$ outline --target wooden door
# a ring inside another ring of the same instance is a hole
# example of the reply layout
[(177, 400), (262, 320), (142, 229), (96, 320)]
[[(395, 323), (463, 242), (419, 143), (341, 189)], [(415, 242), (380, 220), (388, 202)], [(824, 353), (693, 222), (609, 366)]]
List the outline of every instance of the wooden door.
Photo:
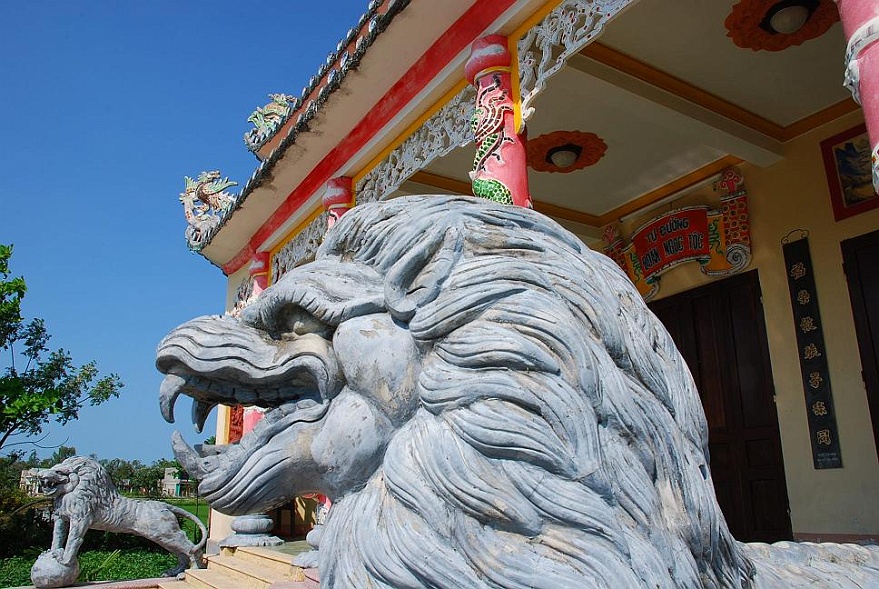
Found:
[(752, 271), (649, 304), (669, 331), (693, 374), (708, 421), (710, 464), (718, 501), (734, 536), (741, 541), (778, 541), (792, 537), (787, 493), (759, 284), (757, 272)]
[(879, 231), (875, 231), (862, 236), (843, 241), (841, 245), (860, 354), (863, 375), (876, 445), (879, 450)]

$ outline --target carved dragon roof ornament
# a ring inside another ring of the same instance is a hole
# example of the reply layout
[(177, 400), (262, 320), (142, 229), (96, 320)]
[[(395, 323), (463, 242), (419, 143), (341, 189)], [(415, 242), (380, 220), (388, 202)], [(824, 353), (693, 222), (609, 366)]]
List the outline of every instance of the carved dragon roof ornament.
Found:
[(221, 220), (234, 206), (237, 198), (225, 192), (226, 189), (237, 185), (237, 183), (221, 176), (219, 170), (201, 172), (196, 181), (188, 176), (184, 178), (185, 186), (184, 192), (180, 193), (179, 198), (184, 208), (184, 212), (188, 225), (185, 234), (188, 245), (192, 251), (199, 252), (207, 243), (215, 228), (220, 224)]
[(283, 93), (273, 93), (268, 96), (273, 101), (263, 107), (257, 107), (246, 120), (256, 127), (248, 131), (244, 136), (245, 143), (251, 152), (257, 152), (262, 145), (279, 129), (292, 111), (298, 109), (302, 101), (297, 97)]
[[(258, 185), (257, 177), (262, 175), (264, 169), (271, 168), (284, 149), (294, 142), (297, 134), (307, 128), (307, 124), (323, 106), (331, 93), (338, 89), (342, 81), (351, 70), (356, 69), (367, 50), (375, 40), (387, 27), (393, 18), (409, 4), (410, 0), (371, 0), (366, 11), (360, 18), (356, 26), (351, 28), (302, 89), (300, 98), (286, 95), (288, 109), (268, 128), (262, 130), (257, 122), (247, 119), (258, 127), (245, 134), (245, 144), (263, 163), (254, 174), (254, 178), (244, 186), (241, 193), (245, 196)], [(287, 131), (282, 143), (266, 156), (258, 154), (260, 149), (280, 132), (291, 119), (295, 122)], [(260, 109), (251, 114), (253, 118)], [(276, 95), (270, 95), (274, 101)], [(380, 11), (384, 4), (384, 12)]]

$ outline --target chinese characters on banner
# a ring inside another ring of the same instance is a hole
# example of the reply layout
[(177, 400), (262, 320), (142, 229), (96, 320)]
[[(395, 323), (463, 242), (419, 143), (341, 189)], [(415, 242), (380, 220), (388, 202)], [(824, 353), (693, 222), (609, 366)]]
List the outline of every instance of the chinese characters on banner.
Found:
[(727, 168), (715, 184), (715, 189), (726, 193), (721, 199), (721, 209), (713, 209), (707, 206), (694, 206), (677, 209), (650, 220), (635, 231), (628, 245), (624, 244), (616, 225), (608, 225), (604, 230), (605, 253), (620, 265), (636, 286), (643, 297), (649, 301), (658, 291), (660, 275), (684, 262), (697, 261), (704, 275), (721, 276), (737, 273), (747, 267), (751, 260), (747, 194), (742, 185), (743, 178), (738, 168)]
[(823, 336), (823, 328), (820, 317), (807, 236), (792, 242), (783, 241), (783, 249), (793, 313), (799, 359), (801, 369), (814, 465), (816, 469), (841, 468), (842, 463), (828, 370), (828, 366)]

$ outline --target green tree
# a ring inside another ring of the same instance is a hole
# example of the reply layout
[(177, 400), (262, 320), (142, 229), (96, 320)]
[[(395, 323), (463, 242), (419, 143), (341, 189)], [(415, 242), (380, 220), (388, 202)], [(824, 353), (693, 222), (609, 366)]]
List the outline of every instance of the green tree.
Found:
[(66, 459), (77, 455), (77, 451), (75, 447), (72, 447), (61, 445), (55, 451), (52, 456), (41, 461), (41, 468), (49, 468), (64, 461)]
[(132, 479), (135, 472), (144, 466), (137, 460), (130, 462), (126, 460), (118, 458), (113, 459), (101, 459), (99, 461), (106, 470), (120, 492), (129, 492), (132, 486)]
[(143, 466), (134, 473), (131, 479), (132, 492), (142, 496), (153, 497), (159, 496), (159, 484), (164, 475), (164, 469), (155, 463), (149, 466)]
[(13, 452), (0, 457), (0, 559), (14, 555), (31, 546), (47, 546), (51, 541), (51, 526), (49, 520), (37, 514), (36, 509), (45, 505), (47, 500), (28, 496), (19, 488), (22, 470), (37, 466), (38, 460), (34, 454), (25, 460), (18, 452)]
[(76, 368), (69, 353), (61, 349), (51, 352), (48, 347), (49, 336), (42, 319), (34, 319), (26, 323), (21, 314), (21, 303), (27, 288), (22, 277), (11, 277), (8, 269), (13, 247), (0, 244), (0, 348), (8, 353), (9, 364), (0, 377), (0, 450), (15, 436), (30, 436), (39, 434), (51, 420), (61, 424), (77, 418), (80, 410), (86, 405), (98, 405), (118, 395), (123, 385), (115, 373), (99, 379), (96, 364), (92, 362)]

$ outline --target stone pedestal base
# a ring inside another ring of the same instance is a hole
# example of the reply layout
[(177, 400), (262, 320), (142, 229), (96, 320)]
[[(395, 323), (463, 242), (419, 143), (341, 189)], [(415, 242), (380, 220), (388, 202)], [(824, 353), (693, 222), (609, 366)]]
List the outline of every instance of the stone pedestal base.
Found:
[(273, 522), (271, 518), (265, 515), (254, 514), (236, 517), (231, 524), (231, 528), (235, 533), (220, 541), (218, 547), (223, 548), (250, 546), (276, 546), (284, 544), (284, 541), (277, 537), (269, 534), (273, 526)]
[(318, 563), (319, 547), (324, 527), (322, 524), (318, 524), (306, 535), (306, 541), (313, 549), (300, 554), (293, 560), (293, 564), (302, 568), (318, 568)]

